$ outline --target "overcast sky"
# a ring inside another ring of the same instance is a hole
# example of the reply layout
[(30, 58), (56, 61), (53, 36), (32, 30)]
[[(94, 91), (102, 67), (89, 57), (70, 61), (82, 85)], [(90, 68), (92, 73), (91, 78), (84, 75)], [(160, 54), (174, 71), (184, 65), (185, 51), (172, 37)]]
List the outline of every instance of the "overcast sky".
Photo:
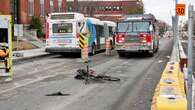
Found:
[[(145, 6), (144, 6), (146, 13), (150, 13), (154, 14), (157, 18), (158, 19), (164, 20), (165, 21), (170, 24), (171, 24), (171, 16), (174, 15), (175, 11), (175, 0), (143, 0)], [(178, 3), (184, 3), (186, 4), (186, 13), (187, 11), (187, 8), (188, 6), (190, 2), (193, 6), (194, 4), (194, 10), (195, 8), (195, 0), (178, 0)], [(183, 21), (185, 21), (186, 20), (188, 15), (187, 14), (187, 12), (186, 14), (186, 15), (187, 16), (178, 18)]]

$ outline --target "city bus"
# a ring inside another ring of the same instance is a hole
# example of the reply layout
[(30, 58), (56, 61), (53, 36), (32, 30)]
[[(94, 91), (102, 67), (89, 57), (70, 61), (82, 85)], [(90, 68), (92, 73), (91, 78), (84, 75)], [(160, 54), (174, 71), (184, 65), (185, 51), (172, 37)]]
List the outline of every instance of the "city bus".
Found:
[(106, 38), (104, 34), (105, 32), (104, 26), (106, 22), (104, 22), (98, 19), (90, 17), (84, 17), (84, 15), (80, 13), (70, 12), (66, 13), (52, 13), (48, 15), (46, 26), (46, 52), (55, 53), (80, 53), (81, 51), (80, 47), (79, 46), (79, 37), (80, 33), (81, 33), (86, 36), (87, 36), (88, 40), (89, 53), (93, 55), (98, 51), (104, 49), (105, 49), (105, 44)]

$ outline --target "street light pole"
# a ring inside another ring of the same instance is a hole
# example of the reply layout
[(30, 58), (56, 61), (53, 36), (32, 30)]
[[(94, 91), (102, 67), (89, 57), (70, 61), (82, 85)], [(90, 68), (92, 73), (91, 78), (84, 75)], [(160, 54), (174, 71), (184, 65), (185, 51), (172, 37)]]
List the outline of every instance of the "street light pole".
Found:
[(78, 0), (74, 0), (73, 2), (74, 6), (74, 10), (73, 8), (74, 12), (79, 12), (79, 6), (78, 8), (79, 4), (78, 6)]
[[(178, 35), (179, 37), (178, 28), (178, 22), (179, 18), (176, 13), (176, 10), (175, 12), (175, 33), (176, 35), (174, 41), (174, 46), (176, 47), (178, 44), (178, 39), (179, 41)], [(175, 11), (176, 9), (176, 4), (178, 4), (178, 0), (175, 0)]]
[(188, 106), (188, 110), (192, 110), (192, 82), (193, 66), (193, 54), (192, 56), (193, 52), (192, 40), (193, 26), (193, 6), (191, 5), (189, 5), (188, 12), (189, 16), (188, 14), (189, 19), (188, 17), (189, 20), (188, 25), (188, 88), (187, 92)]

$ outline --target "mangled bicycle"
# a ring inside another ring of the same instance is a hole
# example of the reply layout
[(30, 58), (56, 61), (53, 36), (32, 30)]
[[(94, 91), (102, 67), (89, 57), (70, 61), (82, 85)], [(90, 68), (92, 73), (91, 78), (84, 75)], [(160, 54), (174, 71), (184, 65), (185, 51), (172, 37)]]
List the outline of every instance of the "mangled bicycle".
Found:
[(120, 78), (110, 76), (102, 74), (97, 74), (94, 70), (90, 69), (89, 69), (88, 65), (86, 69), (78, 69), (77, 72), (78, 72), (76, 76), (74, 78), (76, 79), (85, 80), (85, 84), (88, 84), (89, 82), (89, 80), (102, 81), (120, 81)]

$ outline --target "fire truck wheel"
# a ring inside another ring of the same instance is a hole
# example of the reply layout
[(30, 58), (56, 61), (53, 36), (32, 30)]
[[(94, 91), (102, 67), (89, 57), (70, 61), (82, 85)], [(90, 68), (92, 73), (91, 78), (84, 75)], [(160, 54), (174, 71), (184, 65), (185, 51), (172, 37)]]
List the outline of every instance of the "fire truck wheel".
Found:
[(148, 51), (148, 55), (151, 57), (153, 57), (154, 56), (154, 52), (152, 51)]
[(158, 52), (159, 48), (160, 47), (157, 47), (156, 52)]

